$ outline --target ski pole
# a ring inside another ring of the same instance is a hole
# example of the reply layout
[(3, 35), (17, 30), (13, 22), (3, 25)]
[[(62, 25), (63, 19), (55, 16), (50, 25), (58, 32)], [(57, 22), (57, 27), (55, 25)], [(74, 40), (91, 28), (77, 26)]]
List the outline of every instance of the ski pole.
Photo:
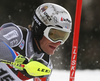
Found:
[(26, 65), (12, 62), (7, 60), (0, 59), (0, 62), (3, 63), (8, 64), (14, 66), (16, 66), (24, 68), (29, 75), (36, 77), (41, 76), (50, 75), (51, 71), (52, 70), (43, 64), (37, 61), (31, 61), (27, 64)]
[(75, 75), (76, 66), (77, 58), (78, 42), (79, 40), (79, 34), (80, 26), (81, 12), (82, 4), (82, 0), (77, 0), (76, 7), (75, 21), (74, 28), (73, 41), (72, 50), (71, 61), (70, 74), (70, 81), (74, 81)]
[(0, 62), (7, 64), (14, 66), (24, 67), (23, 68), (26, 66), (23, 64), (21, 64), (9, 61), (8, 60), (0, 59)]

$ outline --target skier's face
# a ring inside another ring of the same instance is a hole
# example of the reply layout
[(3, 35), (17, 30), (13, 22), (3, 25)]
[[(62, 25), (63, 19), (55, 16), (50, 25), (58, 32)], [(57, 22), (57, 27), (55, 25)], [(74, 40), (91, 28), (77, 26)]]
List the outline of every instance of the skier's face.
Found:
[(53, 55), (56, 49), (61, 43), (61, 42), (54, 43), (50, 41), (44, 36), (43, 37), (40, 41), (40, 46), (43, 51), (49, 55)]

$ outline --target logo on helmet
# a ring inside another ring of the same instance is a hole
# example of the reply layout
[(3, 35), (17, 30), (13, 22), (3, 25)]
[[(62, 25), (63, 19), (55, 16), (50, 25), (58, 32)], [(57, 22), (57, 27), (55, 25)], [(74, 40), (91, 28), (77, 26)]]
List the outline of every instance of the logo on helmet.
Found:
[(47, 12), (44, 12), (44, 14), (47, 18), (50, 22), (52, 20), (50, 16), (49, 16)]
[(70, 20), (66, 18), (66, 19), (62, 17), (61, 16), (61, 21), (68, 21), (70, 23), (72, 22)]
[(48, 7), (49, 6), (45, 6), (41, 8), (42, 12), (44, 12)]
[(67, 29), (69, 29), (69, 27), (67, 26), (64, 27)]

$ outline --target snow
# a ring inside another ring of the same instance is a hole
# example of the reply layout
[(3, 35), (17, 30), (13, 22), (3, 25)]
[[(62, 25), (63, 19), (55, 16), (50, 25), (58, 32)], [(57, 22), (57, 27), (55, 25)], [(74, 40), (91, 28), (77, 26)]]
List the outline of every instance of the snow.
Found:
[[(75, 77), (75, 81), (100, 81), (100, 70), (76, 70)], [(69, 81), (69, 79), (70, 71), (62, 70), (53, 70), (52, 74), (50, 78), (50, 81)], [(31, 78), (30, 80), (26, 80), (29, 81), (33, 81)]]

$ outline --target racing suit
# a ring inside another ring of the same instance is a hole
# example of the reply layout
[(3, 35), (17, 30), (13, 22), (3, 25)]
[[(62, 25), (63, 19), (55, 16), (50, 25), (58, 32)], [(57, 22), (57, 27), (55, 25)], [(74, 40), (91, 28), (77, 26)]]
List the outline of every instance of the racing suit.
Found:
[[(42, 51), (39, 51), (39, 50), (36, 44), (34, 39), (33, 38), (31, 33), (33, 33), (25, 27), (20, 26), (16, 25), (13, 23), (5, 23), (7, 24), (3, 24), (0, 28), (0, 59), (8, 60), (9, 61), (14, 62), (15, 58), (19, 55), (21, 54), (22, 55), (28, 58), (29, 59), (38, 59), (38, 58), (42, 60), (46, 65), (48, 67), (51, 69), (52, 69), (52, 64), (50, 58), (50, 56)], [(0, 81), (23, 81), (33, 78), (33, 81), (49, 81), (49, 76), (51, 75), (40, 77), (39, 78), (28, 75), (29, 74), (25, 71), (21, 71), (15, 68), (14, 67), (7, 64), (3, 63), (0, 62)]]

